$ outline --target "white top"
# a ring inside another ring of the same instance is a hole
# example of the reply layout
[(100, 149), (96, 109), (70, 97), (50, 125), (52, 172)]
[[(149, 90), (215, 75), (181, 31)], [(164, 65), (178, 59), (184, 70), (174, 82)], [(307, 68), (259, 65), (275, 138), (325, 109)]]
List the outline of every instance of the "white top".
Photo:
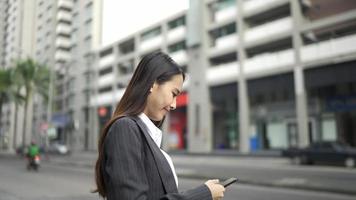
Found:
[(177, 187), (178, 187), (178, 180), (173, 163), (171, 157), (164, 151), (160, 148), (162, 140), (162, 132), (144, 113), (140, 113), (139, 117), (144, 123), (148, 129), (148, 131), (151, 137), (154, 141), (165, 157), (169, 164), (171, 169), (174, 176)]

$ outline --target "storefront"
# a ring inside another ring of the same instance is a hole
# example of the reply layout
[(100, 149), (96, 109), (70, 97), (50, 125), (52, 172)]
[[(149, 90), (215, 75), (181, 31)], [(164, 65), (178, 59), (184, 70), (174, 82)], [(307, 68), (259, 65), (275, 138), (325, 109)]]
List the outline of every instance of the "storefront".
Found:
[(251, 131), (250, 138), (255, 143), (251, 142), (251, 151), (257, 150), (282, 149), (297, 145), (298, 139), (297, 125), (295, 109), (294, 81), (292, 72), (291, 73), (283, 74), (266, 77), (258, 79), (248, 80), (248, 94), (249, 98)]
[(237, 82), (229, 84), (216, 86), (210, 88), (211, 104), (212, 102), (213, 127), (212, 131), (213, 137), (213, 149), (238, 149), (239, 142), (238, 125), (238, 117)]
[(316, 139), (324, 141), (327, 140), (331, 141), (338, 140), (349, 144), (356, 147), (356, 62), (347, 62), (338, 64), (311, 69), (305, 71), (305, 81), (308, 94), (308, 99), (309, 105), (313, 105), (309, 109), (309, 116), (315, 119), (316, 127)]
[(187, 112), (188, 94), (185, 92), (183, 93), (177, 97), (176, 108), (175, 110), (170, 112), (169, 117), (169, 122), (170, 122), (169, 126), (168, 141), (168, 145), (170, 150), (181, 150), (186, 149), (187, 145)]

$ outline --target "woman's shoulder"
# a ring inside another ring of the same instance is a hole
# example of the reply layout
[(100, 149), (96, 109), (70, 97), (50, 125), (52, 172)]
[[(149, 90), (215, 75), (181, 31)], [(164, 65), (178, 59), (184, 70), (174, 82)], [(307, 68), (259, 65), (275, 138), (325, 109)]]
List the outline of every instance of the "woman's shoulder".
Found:
[(118, 118), (112, 123), (112, 124), (110, 128), (110, 129), (117, 128), (121, 128), (119, 129), (124, 128), (130, 127), (134, 128), (138, 126), (137, 125), (134, 117), (130, 116), (123, 116)]

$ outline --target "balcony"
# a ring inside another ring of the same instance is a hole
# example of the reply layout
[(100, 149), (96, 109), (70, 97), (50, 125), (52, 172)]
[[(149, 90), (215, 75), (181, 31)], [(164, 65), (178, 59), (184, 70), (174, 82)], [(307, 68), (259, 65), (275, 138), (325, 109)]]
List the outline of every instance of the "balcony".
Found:
[(216, 11), (214, 15), (214, 21), (217, 23), (219, 23), (230, 20), (235, 20), (237, 15), (237, 8), (235, 6), (231, 6), (224, 9)]
[(58, 0), (58, 5), (57, 3), (58, 7), (58, 8), (62, 8), (71, 9), (73, 8), (73, 2), (69, 0)]
[(101, 87), (109, 85), (113, 83), (115, 79), (115, 77), (114, 73), (111, 73), (103, 76), (101, 76), (97, 79), (99, 79), (98, 82), (98, 86)]
[(270, 9), (275, 8), (284, 4), (288, 2), (288, 0), (251, 0), (247, 1), (244, 1), (243, 6), (243, 11), (245, 16), (247, 17), (266, 11)]
[(106, 56), (100, 59), (99, 64), (99, 69), (100, 69), (109, 65), (112, 65), (115, 60), (115, 56), (112, 54), (107, 56)]
[(184, 26), (180, 26), (180, 27), (173, 29), (172, 30), (168, 32), (168, 36), (167, 37), (168, 43), (174, 42), (179, 40), (183, 40), (181, 39), (185, 38), (186, 34), (186, 27)]
[(187, 54), (185, 50), (181, 50), (176, 52), (170, 54), (170, 55), (174, 61), (175, 61), (180, 65), (182, 66), (186, 64), (187, 62)]
[(302, 47), (301, 52), (301, 60), (304, 62), (309, 62), (324, 59), (351, 54), (355, 54), (356, 50), (356, 45), (352, 45), (352, 44), (356, 44), (356, 34), (352, 35), (350, 35), (345, 37), (339, 38), (312, 44)]
[(212, 66), (212, 67), (208, 69), (207, 74), (206, 74), (209, 85), (217, 85), (231, 82), (233, 81), (237, 81), (237, 79), (239, 71), (239, 65), (236, 61), (234, 62), (233, 62), (222, 64), (216, 66)]
[(69, 35), (71, 33), (71, 29), (70, 26), (62, 24), (59, 24), (56, 29), (56, 33), (59, 34), (61, 33)]
[[(92, 97), (94, 98), (90, 98), (90, 104), (93, 106), (97, 106), (111, 104), (113, 103), (114, 97), (112, 92), (108, 92), (103, 94), (97, 94), (99, 95)], [(116, 99), (115, 100), (116, 102)]]
[(58, 11), (57, 17), (57, 21), (63, 20), (66, 21), (70, 21), (68, 22), (72, 21), (72, 17), (71, 14), (67, 13), (69, 12)]
[(55, 54), (55, 60), (58, 61), (62, 61), (66, 62), (64, 61), (69, 61), (71, 59), (71, 55), (70, 53), (65, 51), (57, 50)]
[(70, 39), (67, 39), (62, 37), (58, 37), (56, 40), (56, 47), (59, 47), (70, 48), (71, 44), (71, 43)]
[(246, 31), (245, 40), (246, 43), (250, 43), (262, 40), (268, 38), (270, 38), (275, 35), (282, 35), (290, 32), (292, 29), (293, 22), (291, 17), (287, 17), (285, 18), (279, 19), (250, 29)]
[(246, 61), (244, 68), (244, 73), (248, 74), (253, 73), (263, 72), (272, 69), (284, 67), (287, 67), (294, 64), (295, 62), (294, 56), (293, 49), (288, 49), (281, 51), (277, 52), (260, 54), (247, 60)]
[(160, 36), (157, 36), (153, 38), (151, 38), (141, 42), (139, 45), (139, 51), (141, 52), (145, 52), (159, 48), (160, 48), (160, 47), (163, 42), (163, 38), (160, 34)]
[(237, 49), (238, 41), (238, 35), (234, 34), (231, 34), (226, 36), (218, 38), (215, 41), (215, 46), (213, 46), (210, 50), (210, 54), (216, 54), (216, 53), (232, 49)]

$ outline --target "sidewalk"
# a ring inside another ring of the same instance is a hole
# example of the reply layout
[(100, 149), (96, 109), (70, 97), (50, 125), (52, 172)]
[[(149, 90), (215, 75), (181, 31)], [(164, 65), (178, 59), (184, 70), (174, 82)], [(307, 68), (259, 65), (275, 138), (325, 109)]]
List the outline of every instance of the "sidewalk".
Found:
[[(315, 166), (297, 166), (291, 165), (288, 159), (274, 156), (252, 156), (230, 155), (207, 155), (174, 153), (170, 153), (174, 163), (178, 176), (182, 178), (192, 178), (205, 180), (215, 178), (222, 180), (234, 176), (239, 178), (239, 184), (245, 184), (272, 187), (281, 187), (297, 189), (318, 191), (356, 195), (356, 169), (348, 169), (335, 167)], [(51, 155), (48, 161), (43, 161), (51, 163), (68, 166), (73, 166), (89, 168), (94, 168), (96, 160), (96, 152), (76, 152), (69, 156)]]

